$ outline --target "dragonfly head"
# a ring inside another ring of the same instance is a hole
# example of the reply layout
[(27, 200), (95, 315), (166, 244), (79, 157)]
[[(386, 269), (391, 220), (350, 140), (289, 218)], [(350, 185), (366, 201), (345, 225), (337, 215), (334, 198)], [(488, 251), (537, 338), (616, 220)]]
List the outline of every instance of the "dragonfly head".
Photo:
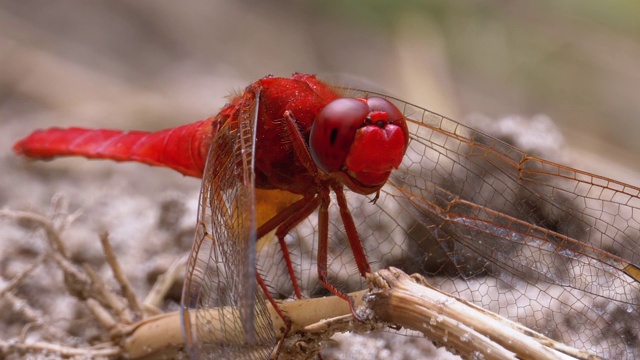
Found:
[(376, 192), (385, 184), (392, 170), (399, 167), (408, 145), (409, 135), (405, 119), (401, 111), (389, 101), (380, 97), (371, 97), (367, 98), (339, 98), (326, 105), (320, 112), (312, 125), (309, 142), (311, 156), (318, 167), (325, 172), (334, 175), (353, 191), (364, 194)]

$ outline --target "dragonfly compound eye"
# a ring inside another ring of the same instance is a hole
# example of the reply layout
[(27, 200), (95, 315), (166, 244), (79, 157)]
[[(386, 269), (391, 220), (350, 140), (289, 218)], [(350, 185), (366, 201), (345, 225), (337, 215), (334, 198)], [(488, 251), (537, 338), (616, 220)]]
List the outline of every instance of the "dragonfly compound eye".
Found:
[(356, 131), (364, 125), (365, 120), (370, 112), (370, 109), (366, 102), (357, 99), (349, 98), (341, 98), (333, 101), (326, 105), (318, 115), (313, 124), (311, 130), (309, 143), (311, 156), (320, 169), (329, 173), (339, 171), (343, 166), (346, 158), (353, 143), (355, 137)]
[(379, 97), (373, 97), (364, 99), (341, 98), (329, 103), (320, 113), (312, 126), (309, 144), (312, 157), (318, 166), (326, 172), (332, 172), (343, 171), (364, 186), (381, 186), (387, 179), (391, 171), (399, 166), (407, 146), (409, 137), (406, 122), (403, 115), (397, 107), (387, 100)]

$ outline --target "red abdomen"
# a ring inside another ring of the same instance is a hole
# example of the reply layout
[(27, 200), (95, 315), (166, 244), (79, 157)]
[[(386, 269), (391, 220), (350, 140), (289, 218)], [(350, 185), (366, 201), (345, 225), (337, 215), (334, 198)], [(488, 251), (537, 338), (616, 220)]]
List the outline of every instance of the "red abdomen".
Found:
[(35, 159), (48, 159), (60, 156), (79, 156), (96, 159), (108, 159), (116, 161), (134, 161), (156, 166), (169, 167), (187, 176), (201, 177), (212, 137), (213, 128), (211, 123), (215, 120), (209, 119), (174, 128), (153, 132), (74, 128), (63, 129), (57, 128), (36, 131), (15, 144), (13, 148), (17, 153)]

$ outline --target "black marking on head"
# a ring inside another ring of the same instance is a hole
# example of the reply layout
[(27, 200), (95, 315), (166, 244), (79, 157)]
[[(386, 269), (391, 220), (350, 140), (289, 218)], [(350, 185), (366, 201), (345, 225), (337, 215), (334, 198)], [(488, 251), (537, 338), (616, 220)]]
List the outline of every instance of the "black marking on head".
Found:
[(339, 129), (335, 128), (331, 130), (330, 139), (330, 144), (332, 145), (334, 144), (338, 134), (338, 130)]

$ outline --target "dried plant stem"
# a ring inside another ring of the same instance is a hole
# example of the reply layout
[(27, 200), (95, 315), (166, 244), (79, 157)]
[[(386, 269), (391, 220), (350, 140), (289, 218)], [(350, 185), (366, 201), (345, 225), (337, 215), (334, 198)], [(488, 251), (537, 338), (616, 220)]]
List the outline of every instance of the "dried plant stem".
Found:
[(171, 287), (180, 276), (184, 274), (186, 265), (188, 258), (188, 254), (175, 260), (164, 273), (159, 276), (143, 302), (145, 309), (158, 307)]
[(39, 353), (56, 354), (62, 357), (104, 358), (109, 357), (115, 357), (121, 355), (121, 348), (114, 346), (93, 349), (91, 348), (78, 348), (63, 346), (42, 342), (21, 343), (0, 341), (0, 353), (9, 353), (9, 352), (25, 354), (31, 354), (35, 352)]
[[(430, 340), (466, 358), (481, 356), (487, 359), (598, 359), (595, 355), (568, 347), (534, 332), (518, 323), (508, 320), (460, 299), (451, 296), (429, 286), (419, 277), (411, 277), (397, 269), (391, 268), (369, 276), (370, 290), (351, 294), (361, 306), (358, 311), (370, 312), (365, 324), (352, 319), (347, 302), (335, 297), (320, 298), (279, 303), (280, 308), (291, 317), (292, 328), (281, 350), (280, 359), (292, 359), (313, 358), (321, 347), (321, 343), (337, 332), (364, 332), (384, 327), (390, 324), (422, 332)], [(133, 359), (172, 355), (184, 347), (181, 336), (178, 312), (147, 320), (135, 327), (122, 343), (123, 352)], [(223, 309), (209, 309), (206, 318), (214, 321), (221, 316), (233, 317), (231, 310)], [(242, 333), (242, 328), (232, 329), (227, 327), (225, 332), (212, 337), (224, 342), (225, 337), (235, 337)], [(280, 329), (284, 325), (273, 309), (270, 308), (274, 329)]]
[[(375, 321), (361, 323), (353, 319), (347, 302), (334, 296), (327, 297), (284, 302), (279, 303), (281, 310), (289, 315), (292, 324), (292, 328), (288, 335), (301, 334), (308, 335), (292, 337), (286, 344), (281, 354), (281, 359), (300, 359), (302, 355), (299, 345), (305, 343), (305, 351), (309, 351), (310, 343), (320, 343), (323, 339), (327, 339), (336, 332), (349, 331), (367, 331), (377, 326)], [(123, 353), (133, 359), (173, 356), (176, 352), (184, 347), (180, 323), (180, 316), (178, 312), (174, 312), (147, 319), (130, 328), (130, 332), (122, 342)], [(221, 346), (228, 339), (235, 337), (242, 333), (241, 323), (237, 321), (228, 324), (236, 324), (238, 328), (226, 328), (227, 332), (211, 337), (221, 339)], [(230, 318), (235, 316), (231, 309), (210, 309), (206, 315), (210, 320), (215, 322), (221, 315)], [(284, 329), (284, 323), (273, 308), (269, 308), (274, 329)], [(350, 295), (354, 297), (357, 306), (361, 303), (365, 290)]]
[(0, 210), (0, 217), (5, 217), (34, 223), (43, 228), (52, 248), (67, 257), (66, 249), (57, 229), (50, 220), (50, 219), (45, 216), (32, 212), (9, 210)]
[(499, 316), (464, 300), (452, 296), (432, 287), (420, 276), (410, 277), (395, 267), (377, 272), (368, 279), (373, 288), (367, 301), (371, 309), (381, 320), (398, 324), (406, 328), (421, 332), (440, 346), (445, 346), (456, 353), (468, 358), (481, 355), (486, 359), (595, 359), (594, 355), (565, 346), (541, 335), (517, 323)]
[[(133, 322), (132, 311), (125, 301), (110, 289), (106, 285), (93, 269), (85, 264), (81, 266), (73, 261), (69, 256), (60, 235), (60, 231), (52, 222), (57, 216), (45, 216), (29, 212), (0, 210), (0, 217), (5, 217), (30, 224), (43, 229), (51, 249), (48, 253), (41, 255), (36, 263), (40, 264), (45, 256), (50, 257), (64, 274), (65, 284), (69, 293), (80, 301), (84, 303), (94, 316), (106, 330), (112, 330), (116, 327)], [(0, 355), (12, 352), (25, 354), (44, 353), (55, 353), (62, 357), (75, 356), (82, 356), (90, 358), (112, 356), (121, 354), (121, 349), (110, 342), (104, 343), (101, 349), (89, 348), (76, 348), (41, 342), (25, 342), (26, 337), (24, 336), (18, 341), (0, 343)], [(1, 295), (12, 303), (20, 306), (21, 311), (30, 322), (25, 326), (25, 330), (36, 324), (41, 324), (48, 320), (46, 316), (29, 307), (27, 303), (15, 297), (9, 290), (17, 286), (35, 269), (35, 265), (14, 278), (3, 291)], [(105, 238), (102, 244), (107, 243), (105, 252), (109, 252), (111, 248)], [(115, 256), (111, 250), (112, 261), (110, 264), (113, 269)]]
[(111, 245), (108, 239), (108, 233), (105, 231), (100, 234), (100, 239), (107, 262), (113, 271), (114, 277), (120, 286), (122, 292), (127, 300), (131, 310), (136, 314), (142, 315), (142, 309), (133, 289), (130, 283), (122, 270)]
[(0, 288), (0, 297), (4, 296), (7, 293), (12, 291), (16, 288), (35, 270), (43, 263), (48, 255), (47, 253), (43, 253), (38, 256), (28, 268), (12, 278), (4, 287)]

